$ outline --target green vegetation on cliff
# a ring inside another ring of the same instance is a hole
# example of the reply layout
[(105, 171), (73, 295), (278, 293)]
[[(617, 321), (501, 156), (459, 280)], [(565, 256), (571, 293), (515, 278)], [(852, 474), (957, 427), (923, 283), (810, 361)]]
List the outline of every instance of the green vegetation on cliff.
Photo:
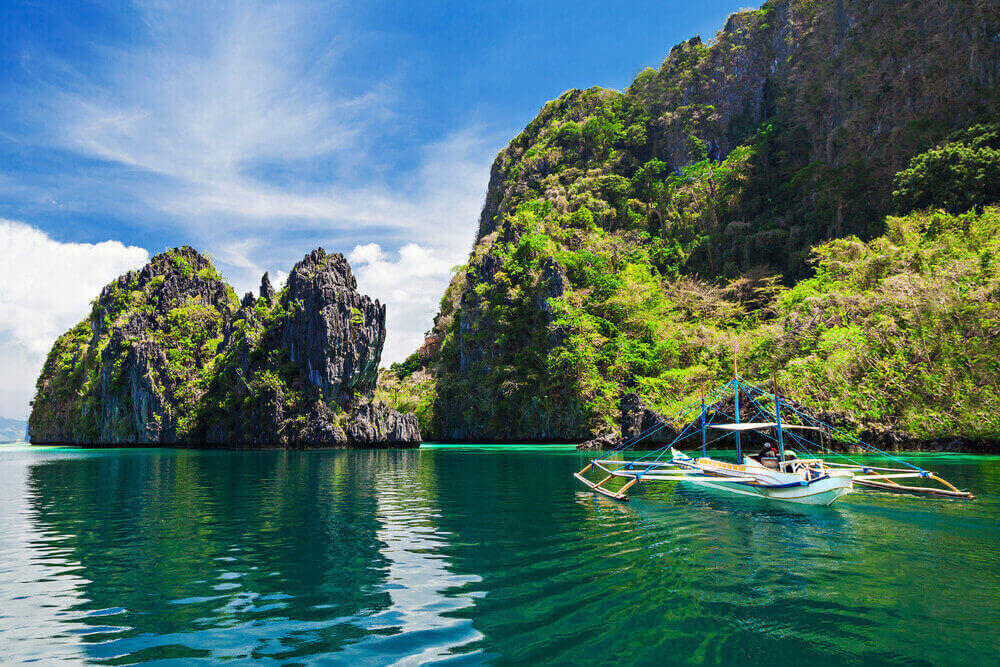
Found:
[(309, 413), (321, 399), (320, 391), (299, 373), (299, 367), (291, 361), (290, 352), (280, 345), (281, 331), (288, 314), (284, 305), (287, 301), (287, 290), (282, 290), (271, 300), (260, 298), (251, 307), (239, 309), (233, 320), (226, 347), (217, 357), (215, 371), (209, 380), (204, 398), (192, 416), (199, 423), (195, 436), (200, 440), (214, 441), (213, 433), (229, 433), (247, 430), (246, 425), (266, 421), (273, 422), (260, 429), (269, 433), (298, 432), (304, 427)]
[(942, 144), (913, 158), (907, 168), (896, 175), (893, 195), (898, 209), (904, 211), (933, 207), (942, 208), (954, 214), (1000, 201), (1000, 125), (977, 125), (949, 136)]
[(775, 373), (784, 390), (815, 408), (846, 414), (856, 422), (889, 424), (917, 438), (960, 436), (1000, 438), (1000, 314), (1000, 208), (990, 207), (981, 214), (969, 212), (955, 216), (938, 210), (886, 218), (886, 234), (866, 243), (854, 237), (832, 241), (815, 248), (816, 275), (781, 293), (775, 301), (776, 319), (741, 333), (744, 365), (748, 377), (766, 378)]
[(189, 414), (205, 390), (213, 369), (225, 315), (234, 312), (239, 305), (231, 288), (223, 282), (209, 260), (186, 246), (157, 255), (144, 269), (126, 274), (106, 287), (94, 302), (89, 317), (58, 339), (46, 359), (38, 384), (29, 425), (31, 432), (53, 434), (55, 440), (71, 442), (138, 442), (184, 438), (190, 424), (183, 416)]
[(983, 206), (997, 202), (996, 126), (964, 127), (996, 117), (1000, 47), (990, 38), (1000, 23), (972, 3), (883, 3), (771, 1), (760, 10), (735, 14), (711, 44), (696, 38), (675, 47), (660, 69), (643, 71), (625, 93), (598, 89), (570, 91), (547, 105), (495, 160), (474, 250), (448, 287), (429, 339), (413, 358), (383, 376), (383, 386), (399, 405), (424, 406), (432, 437), (443, 439), (583, 439), (614, 428), (621, 393), (634, 391), (663, 411), (731, 373), (733, 344), (739, 339), (747, 378), (778, 378), (785, 389), (818, 409), (837, 409), (854, 428), (896, 428), (915, 437), (996, 435), (996, 373), (985, 361), (998, 352), (990, 340), (996, 306), (992, 253), (998, 213)]
[(286, 287), (276, 295), (265, 273), (258, 298), (248, 293), (240, 302), (206, 258), (187, 246), (157, 255), (141, 270), (128, 273), (105, 287), (94, 303), (89, 317), (56, 341), (39, 377), (28, 428), (32, 442), (94, 445), (176, 444), (244, 446), (367, 446), (391, 444), (416, 445), (420, 439), (416, 416), (397, 413), (373, 399), (377, 367), (385, 334), (385, 308), (359, 292), (345, 257), (315, 249), (292, 269)]
[(407, 373), (405, 367), (401, 369), (397, 364), (396, 368), (384, 369), (380, 371), (376, 393), (377, 398), (401, 412), (408, 412), (416, 415), (421, 433), (433, 433), (433, 409), (436, 398), (436, 390), (434, 380), (427, 374), (416, 375), (411, 372)]
[[(886, 233), (867, 242), (852, 236), (816, 246), (812, 254), (815, 275), (788, 288), (771, 279), (738, 279), (718, 285), (691, 277), (671, 278), (658, 274), (647, 250), (648, 239), (595, 232), (580, 250), (565, 250), (557, 238), (546, 233), (544, 221), (512, 247), (495, 252), (504, 259), (503, 267), (485, 287), (481, 306), (501, 328), (496, 339), (488, 332), (465, 332), (467, 342), (482, 336), (494, 362), (474, 382), (450, 375), (383, 379), (383, 395), (391, 404), (416, 410), (425, 424), (435, 392), (449, 401), (468, 393), (488, 401), (490, 388), (500, 386), (489, 429), (505, 429), (504, 419), (519, 419), (515, 428), (536, 429), (531, 412), (518, 409), (523, 402), (551, 396), (553, 405), (574, 405), (596, 418), (595, 431), (613, 430), (620, 396), (634, 389), (654, 408), (666, 414), (696, 399), (700, 390), (730, 378), (735, 344), (739, 343), (742, 376), (763, 381), (776, 377), (784, 392), (812, 408), (831, 413), (857, 430), (892, 427), (913, 437), (926, 439), (953, 436), (1000, 438), (1000, 239), (1000, 208), (990, 207), (955, 215), (937, 209), (886, 218)], [(547, 300), (553, 316), (546, 326), (520, 290), (528, 282), (536, 292), (550, 258), (566, 267), (566, 294)], [(434, 363), (456, 363), (459, 326), (454, 323)], [(535, 345), (523, 346), (510, 340), (516, 334), (535, 338)], [(435, 416), (442, 423), (453, 417), (446, 412)], [(488, 404), (476, 418), (486, 419)]]

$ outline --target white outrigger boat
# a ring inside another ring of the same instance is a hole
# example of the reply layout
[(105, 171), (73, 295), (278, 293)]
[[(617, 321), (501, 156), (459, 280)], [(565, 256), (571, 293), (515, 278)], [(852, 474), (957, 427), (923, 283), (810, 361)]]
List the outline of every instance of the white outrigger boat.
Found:
[[(574, 476), (591, 490), (620, 501), (629, 499), (625, 492), (640, 482), (678, 482), (694, 484), (737, 494), (803, 504), (826, 505), (855, 490), (855, 486), (968, 499), (974, 499), (973, 494), (960, 490), (935, 474), (879, 450), (798, 410), (775, 393), (768, 393), (735, 376), (733, 380), (712, 392), (708, 404), (703, 397), (697, 419), (689, 419), (700, 407), (695, 405), (673, 416), (679, 420), (688, 420), (673, 441), (636, 459), (595, 458)], [(885, 456), (901, 467), (887, 468), (863, 464), (824, 445), (832, 438), (848, 443), (853, 449)], [(736, 464), (707, 457), (707, 445), (735, 434)], [(770, 445), (758, 455), (742, 455), (741, 435), (752, 431)], [(677, 449), (675, 445), (694, 436), (700, 430), (701, 456), (694, 458)], [(664, 421), (626, 441), (612, 455), (621, 452), (667, 427)], [(752, 420), (766, 417), (767, 421), (740, 421), (740, 395), (755, 413)], [(896, 479), (919, 478), (939, 483), (942, 487), (901, 485)], [(728, 399), (731, 390), (733, 401), (732, 414), (720, 408), (720, 404)], [(843, 460), (832, 462), (818, 456), (819, 451)], [(786, 446), (787, 442), (812, 456), (804, 457)], [(601, 475), (600, 481), (594, 482), (585, 476), (592, 471)], [(616, 491), (608, 486), (615, 480), (625, 481)], [(721, 436), (708, 440), (708, 432), (721, 432)]]

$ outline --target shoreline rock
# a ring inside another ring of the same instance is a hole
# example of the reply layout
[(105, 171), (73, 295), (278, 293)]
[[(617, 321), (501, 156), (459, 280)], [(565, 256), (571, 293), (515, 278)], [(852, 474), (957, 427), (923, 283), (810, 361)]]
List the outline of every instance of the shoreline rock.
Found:
[(595, 438), (579, 444), (576, 447), (578, 451), (610, 451), (616, 449), (621, 445), (621, 438), (618, 434), (612, 433), (606, 433)]

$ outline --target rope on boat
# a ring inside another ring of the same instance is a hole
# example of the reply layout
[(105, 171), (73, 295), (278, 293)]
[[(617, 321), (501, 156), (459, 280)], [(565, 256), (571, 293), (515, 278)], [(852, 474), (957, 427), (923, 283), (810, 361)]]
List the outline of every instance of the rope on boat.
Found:
[[(926, 477), (927, 471), (904, 460), (881, 450), (839, 429), (801, 412), (792, 405), (780, 397), (763, 390), (750, 383), (746, 383), (740, 378), (740, 383), (761, 395), (773, 399), (777, 399), (782, 407), (790, 410), (795, 414), (814, 425), (819, 425), (827, 434), (834, 433), (850, 443), (858, 445), (867, 450), (902, 464)], [(820, 449), (842, 458), (864, 469), (868, 467), (842, 453), (831, 449), (819, 442), (808, 441), (790, 431), (786, 431), (799, 443), (809, 442)], [(748, 396), (754, 404), (760, 407), (753, 395), (748, 392)]]
[[(839, 429), (801, 412), (781, 397), (765, 391), (737, 376), (741, 388), (747, 388), (745, 395), (749, 398), (757, 412), (747, 421), (752, 421), (759, 416), (769, 416), (771, 413), (763, 408), (757, 400), (757, 396), (776, 399), (782, 408), (786, 408), (812, 426), (818, 425), (823, 433), (834, 435), (847, 442), (861, 447), (866, 450), (898, 463), (902, 464), (924, 476), (930, 475), (927, 471), (904, 460), (869, 444)], [(660, 448), (648, 452), (634, 461), (659, 461), (674, 445), (690, 436), (689, 430), (703, 418), (708, 417), (705, 426), (712, 424), (720, 411), (706, 411), (703, 416), (687, 423), (674, 439)], [(686, 409), (682, 408), (671, 415), (663, 418), (661, 422), (625, 441), (610, 453), (618, 453), (650, 437), (667, 426), (669, 422), (688, 415), (701, 408), (701, 404), (694, 404)], [(811, 447), (837, 456), (866, 471), (870, 467), (822, 444), (820, 436), (820, 442), (814, 442), (796, 434), (792, 430), (783, 429), (794, 441), (796, 445), (811, 454)], [(707, 406), (713, 406), (723, 392), (734, 384), (732, 380), (714, 389), (705, 399)], [(705, 443), (706, 447), (729, 436), (726, 434)], [(776, 441), (773, 437), (760, 433), (765, 439)]]
[[(794, 441), (796, 447), (802, 448), (805, 452), (811, 456), (815, 456), (808, 445), (814, 445), (819, 448), (841, 456), (855, 464), (862, 465), (839, 453), (826, 448), (820, 443), (813, 443), (789, 430), (783, 429)], [(765, 414), (757, 401), (752, 395), (748, 393), (748, 397), (759, 409), (758, 414)], [(774, 437), (765, 432), (760, 432), (759, 435), (766, 439), (775, 442), (779, 441)], [(759, 389), (748, 383), (749, 386), (759, 391)], [(773, 395), (767, 394), (769, 397), (774, 398)], [(783, 404), (785, 404), (779, 397), (779, 401)]]
[[(678, 419), (680, 417), (685, 417), (694, 411), (693, 407), (682, 408), (668, 417), (661, 417), (661, 421), (653, 426), (627, 440), (609, 453), (614, 454), (634, 445), (643, 440), (653, 435), (669, 425), (670, 421)], [(732, 383), (731, 382), (723, 385), (714, 390), (711, 395), (713, 401), (720, 396), (722, 392)], [(672, 442), (676, 442), (677, 438), (676, 439)]]
[[(763, 390), (736, 375), (734, 379), (718, 387), (698, 403), (679, 410), (648, 429), (628, 439), (609, 453), (620, 452), (655, 434), (670, 424), (683, 419), (687, 422), (676, 437), (664, 446), (647, 452), (638, 458), (620, 461), (618, 467), (604, 467), (612, 461), (596, 457), (582, 470), (574, 475), (592, 489), (619, 500), (625, 500), (624, 491), (639, 481), (642, 476), (659, 469), (652, 466), (660, 461), (676, 444), (693, 435), (693, 430), (697, 425), (702, 431), (702, 442), (697, 449), (704, 448), (730, 436), (728, 432), (709, 441), (705, 439), (704, 428), (715, 423), (718, 417), (736, 419), (714, 407), (728, 389), (743, 390), (756, 412), (749, 420), (736, 420), (750, 423), (763, 415), (769, 423), (771, 414), (777, 419), (775, 426), (781, 429), (780, 435), (789, 435), (796, 448), (800, 448), (811, 458), (821, 459), (812, 451), (827, 452), (849, 463), (824, 462), (825, 465), (853, 469), (864, 474), (877, 473), (868, 477), (860, 476), (856, 478), (859, 484), (893, 490), (916, 491), (972, 499), (974, 495), (959, 490), (955, 486), (931, 472), (871, 445), (844, 431), (802, 412), (781, 397)], [(823, 444), (824, 435), (858, 446), (862, 449), (906, 466), (902, 469), (866, 465)], [(889, 477), (913, 477), (917, 475), (940, 482), (947, 490), (920, 487), (900, 486)], [(756, 398), (774, 399), (777, 413), (784, 407), (805, 423), (799, 424), (783, 423), (778, 414), (765, 409)], [(633, 478), (616, 493), (600, 487), (623, 469), (628, 473), (620, 476)], [(581, 476), (595, 466), (609, 475), (595, 484)], [(818, 442), (810, 441), (804, 432), (801, 436), (783, 425), (791, 427), (808, 427), (818, 431)], [(780, 442), (777, 438), (760, 429), (759, 434), (767, 441)], [(908, 473), (904, 475), (886, 475), (885, 472)], [(696, 420), (690, 418), (694, 412), (701, 412)], [(645, 468), (635, 464), (647, 464)]]
[[(795, 442), (797, 447), (802, 447), (808, 454), (814, 455), (809, 445), (816, 447), (820, 451), (829, 453), (844, 459), (861, 468), (864, 473), (870, 469), (862, 463), (851, 458), (845, 454), (829, 448), (822, 444), (822, 435), (817, 443), (812, 442), (796, 434), (792, 431), (785, 431)], [(825, 429), (833, 428), (828, 425), (800, 412), (783, 399), (777, 397), (778, 402), (800, 416), (811, 421), (815, 424), (819, 424)], [(912, 469), (922, 472), (922, 470), (897, 457), (893, 457), (864, 443), (860, 443), (865, 447), (878, 452), (892, 459), (897, 460)], [(747, 383), (753, 389), (770, 398), (777, 398), (772, 394), (764, 391), (751, 384)], [(760, 435), (769, 440), (777, 442), (776, 438), (761, 431)], [(753, 396), (748, 393), (750, 400), (760, 408), (759, 404)], [(825, 430), (820, 433), (829, 433)]]

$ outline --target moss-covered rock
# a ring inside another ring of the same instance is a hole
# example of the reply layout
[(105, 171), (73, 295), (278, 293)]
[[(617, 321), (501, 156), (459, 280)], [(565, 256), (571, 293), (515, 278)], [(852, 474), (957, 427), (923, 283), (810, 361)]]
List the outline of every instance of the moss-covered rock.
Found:
[(31, 442), (94, 445), (178, 444), (244, 446), (360, 446), (420, 443), (416, 416), (401, 414), (374, 400), (375, 378), (385, 334), (385, 307), (356, 292), (356, 283), (344, 257), (316, 250), (295, 266), (282, 292), (276, 295), (265, 275), (259, 299), (249, 294), (240, 302), (206, 257), (187, 247), (159, 254), (144, 269), (127, 274), (105, 288), (95, 302), (89, 318), (57, 340), (39, 378), (29, 426)]
[(41, 370), (29, 423), (29, 434), (32, 442), (69, 442), (88, 444), (176, 443), (185, 437), (191, 412), (206, 388), (205, 378), (212, 372), (216, 347), (221, 339), (224, 318), (238, 305), (232, 289), (222, 281), (209, 260), (186, 246), (157, 255), (143, 269), (126, 274), (104, 288), (92, 307), (89, 317), (57, 340)]

